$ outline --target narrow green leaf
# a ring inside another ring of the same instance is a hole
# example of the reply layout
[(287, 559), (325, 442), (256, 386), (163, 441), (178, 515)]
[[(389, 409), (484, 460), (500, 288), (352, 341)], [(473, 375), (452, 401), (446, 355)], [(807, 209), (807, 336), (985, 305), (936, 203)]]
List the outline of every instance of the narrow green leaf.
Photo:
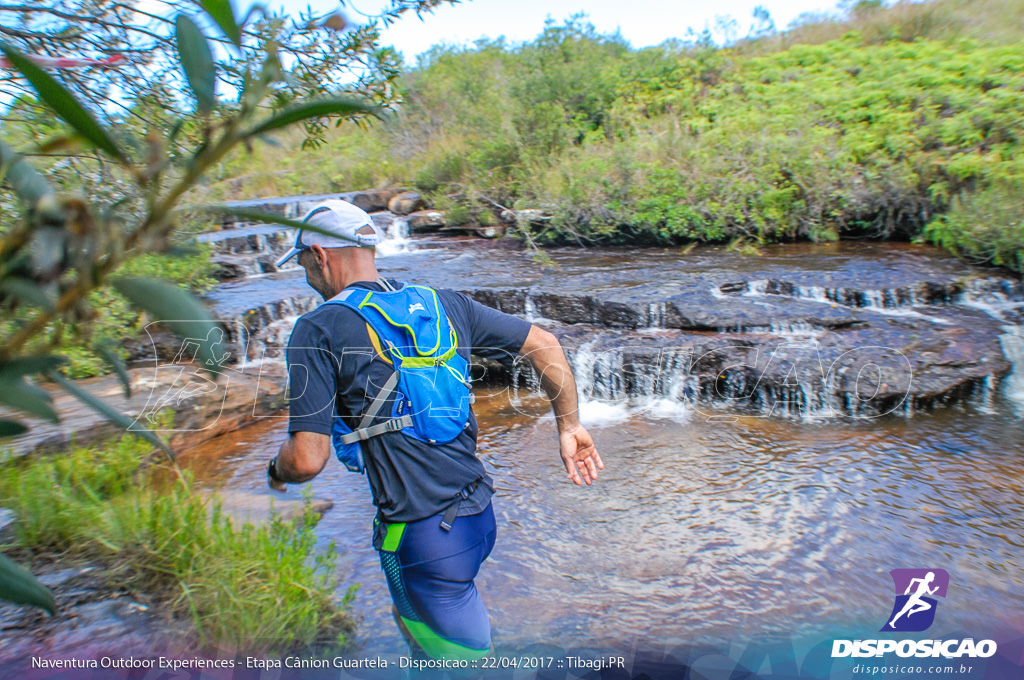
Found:
[(121, 413), (105, 402), (87, 391), (72, 381), (53, 371), (49, 376), (66, 391), (81, 402), (101, 415), (114, 424), (145, 440), (166, 452), (173, 459), (174, 453), (167, 443), (162, 440), (152, 431), (141, 427), (132, 427), (135, 421), (127, 415)]
[(233, 9), (229, 0), (200, 0), (200, 4), (207, 13), (221, 29), (224, 33), (237, 47), (241, 47), (241, 30), (235, 18)]
[(168, 144), (172, 145), (184, 128), (185, 120), (184, 118), (179, 118), (172, 126), (170, 132), (167, 137)]
[(19, 198), (32, 207), (38, 207), (45, 202), (56, 205), (56, 192), (46, 179), (31, 166), (25, 159), (6, 144), (0, 141), (0, 167), (5, 178)]
[(65, 357), (48, 355), (49, 356), (37, 356), (21, 357), (0, 363), (0, 380), (8, 379), (18, 379), (22, 376), (47, 372), (52, 370), (66, 362)]
[(122, 384), (125, 398), (131, 398), (131, 383), (127, 372), (127, 368), (121, 356), (117, 353), (115, 343), (108, 341), (98, 343), (95, 347), (96, 352), (114, 369)]
[(216, 104), (215, 88), (216, 82), (216, 69), (207, 39), (193, 21), (185, 15), (179, 14), (176, 19), (176, 32), (177, 48), (184, 73), (197, 102), (197, 108), (200, 114), (208, 114)]
[(125, 156), (104, 129), (86, 109), (82, 107), (69, 91), (41, 68), (12, 47), (0, 41), (0, 48), (13, 67), (25, 77), (36, 91), (42, 101), (46, 104), (78, 133), (98, 148), (122, 162), (126, 160)]
[(50, 311), (54, 305), (54, 299), (43, 287), (28, 279), (16, 277), (12, 277), (0, 282), (0, 292), (10, 297), (40, 309)]
[(16, 421), (4, 420), (0, 420), (0, 437), (8, 437), (17, 436), (28, 431), (28, 427)]
[(223, 331), (200, 301), (188, 292), (173, 284), (156, 279), (119, 277), (113, 280), (112, 285), (134, 305), (148, 312), (155, 321), (165, 326), (184, 339), (193, 341), (198, 349), (196, 356), (202, 363), (202, 367), (212, 374), (216, 374), (224, 360)]
[(0, 599), (17, 604), (27, 604), (44, 610), (53, 616), (56, 612), (56, 602), (50, 590), (45, 587), (29, 572), (0, 553)]
[(56, 423), (60, 420), (52, 406), (52, 400), (50, 396), (44, 389), (26, 383), (21, 377), (5, 376), (0, 378), (0, 402), (24, 412)]
[[(346, 237), (301, 221), (288, 218), (278, 215), (255, 210), (244, 209), (223, 205), (215, 205), (204, 208), (205, 210), (219, 214), (232, 216), (254, 222), (273, 224), (278, 224), (338, 238), (348, 238)], [(357, 242), (356, 239), (349, 238), (352, 242)]]
[(334, 98), (307, 102), (290, 107), (264, 121), (243, 134), (243, 138), (249, 138), (288, 126), (306, 119), (332, 115), (350, 115), (362, 113), (378, 115), (379, 109), (373, 105), (353, 99), (345, 98)]

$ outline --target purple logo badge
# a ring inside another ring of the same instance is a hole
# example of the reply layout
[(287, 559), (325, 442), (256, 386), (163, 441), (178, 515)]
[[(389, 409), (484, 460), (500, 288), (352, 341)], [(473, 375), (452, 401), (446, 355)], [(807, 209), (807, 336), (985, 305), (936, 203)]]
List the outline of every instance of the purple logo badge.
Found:
[(894, 605), (888, 621), (881, 631), (917, 632), (924, 631), (932, 625), (936, 613), (937, 601), (933, 596), (946, 597), (949, 580), (949, 574), (944, 569), (894, 569), (890, 573), (893, 579), (896, 593)]

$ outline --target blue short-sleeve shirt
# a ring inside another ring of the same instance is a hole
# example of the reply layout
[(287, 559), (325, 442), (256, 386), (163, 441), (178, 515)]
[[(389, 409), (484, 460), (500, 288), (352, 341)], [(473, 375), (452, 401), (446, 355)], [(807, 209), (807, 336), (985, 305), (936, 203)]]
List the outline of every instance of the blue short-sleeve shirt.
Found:
[[(369, 403), (394, 370), (374, 351), (365, 322), (354, 310), (339, 304), (325, 304), (299, 318), (289, 339), (287, 354), (289, 378), (289, 432), (308, 431), (330, 436), (334, 417), (342, 417), (353, 430)], [(476, 418), (471, 413), (469, 426), (454, 440), (444, 445), (431, 445), (397, 433), (387, 433), (362, 443), (366, 472), (375, 504), (386, 522), (407, 522), (425, 518), (443, 511), (458, 494), (470, 484), (482, 479), (472, 497), (459, 505), (459, 515), (474, 514), (484, 509), (492, 496), (493, 483), (475, 454), (477, 430)], [(460, 293), (438, 289), (440, 301), (458, 336), (458, 352), (468, 360), (471, 353), (510, 364), (524, 343), (531, 327), (530, 323), (481, 304)], [(377, 282), (358, 282), (352, 286), (383, 291)]]

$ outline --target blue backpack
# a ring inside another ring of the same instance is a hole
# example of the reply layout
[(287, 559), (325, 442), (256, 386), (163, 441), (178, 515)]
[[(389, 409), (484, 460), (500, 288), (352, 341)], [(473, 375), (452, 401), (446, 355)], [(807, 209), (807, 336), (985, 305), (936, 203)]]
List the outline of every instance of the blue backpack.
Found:
[[(467, 427), (473, 395), (470, 390), (469, 363), (457, 351), (457, 334), (446, 314), (436, 291), (429, 287), (405, 284), (395, 288), (382, 279), (377, 280), (387, 289), (381, 292), (351, 287), (325, 303), (340, 304), (356, 311), (379, 339), (378, 353), (396, 369), (364, 413), (357, 428), (353, 431), (339, 416), (334, 419), (332, 442), (337, 457), (350, 471), (364, 472), (364, 461), (360, 442), (390, 432), (397, 432), (432, 445), (446, 444), (456, 438)], [(389, 419), (374, 423), (384, 405), (391, 399), (395, 397)]]

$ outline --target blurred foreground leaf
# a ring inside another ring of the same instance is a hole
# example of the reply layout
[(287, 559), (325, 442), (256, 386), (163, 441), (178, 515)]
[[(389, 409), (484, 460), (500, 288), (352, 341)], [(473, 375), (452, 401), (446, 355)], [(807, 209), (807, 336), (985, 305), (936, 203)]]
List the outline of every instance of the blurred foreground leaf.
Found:
[(24, 425), (15, 421), (4, 420), (0, 420), (0, 437), (10, 437), (22, 434), (28, 431), (28, 428)]
[(13, 603), (30, 605), (44, 610), (53, 616), (56, 612), (56, 602), (51, 592), (44, 586), (29, 572), (0, 553), (0, 598)]
[(300, 122), (308, 119), (324, 117), (332, 115), (351, 115), (361, 113), (375, 113), (377, 108), (367, 103), (349, 98), (334, 98), (307, 102), (286, 109), (257, 125), (243, 134), (243, 138), (250, 138)]
[(112, 280), (113, 286), (133, 304), (149, 313), (155, 321), (166, 327), (187, 342), (192, 341), (197, 349), (196, 356), (203, 368), (212, 374), (216, 374), (224, 359), (223, 331), (200, 301), (191, 294), (176, 285), (158, 279), (121, 277)]
[(174, 453), (167, 443), (162, 440), (152, 431), (140, 426), (133, 429), (132, 426), (136, 421), (80, 387), (72, 381), (53, 371), (49, 376), (66, 391), (80, 401), (116, 425), (123, 427), (126, 431), (139, 437), (167, 453), (173, 460)]
[(200, 4), (206, 12), (236, 47), (241, 47), (241, 30), (235, 18), (232, 6), (229, 0), (200, 0)]
[(120, 161), (126, 161), (125, 156), (103, 128), (93, 117), (63, 86), (41, 68), (8, 44), (0, 42), (0, 48), (13, 67), (19, 71), (29, 82), (44, 102), (79, 134), (98, 148)]
[(193, 21), (187, 16), (179, 14), (176, 19), (176, 34), (177, 46), (182, 67), (190, 87), (197, 101), (199, 113), (207, 114), (215, 107), (216, 69), (207, 39)]

